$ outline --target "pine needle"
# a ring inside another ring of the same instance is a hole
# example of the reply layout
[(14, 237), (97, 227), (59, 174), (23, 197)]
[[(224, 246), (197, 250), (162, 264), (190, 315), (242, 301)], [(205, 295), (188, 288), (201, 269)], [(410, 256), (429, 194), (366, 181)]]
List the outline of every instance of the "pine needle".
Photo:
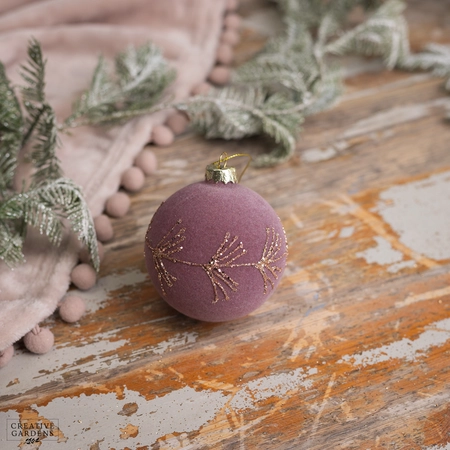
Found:
[(0, 219), (0, 260), (3, 260), (11, 269), (25, 261), (22, 250), (24, 237), (11, 222)]
[(32, 38), (29, 43), (27, 52), (28, 58), (26, 65), (21, 65), (21, 75), (26, 83), (26, 86), (22, 88), (22, 90), (25, 106), (27, 107), (26, 102), (41, 103), (45, 102), (45, 66), (46, 62), (43, 58), (42, 51), (39, 43), (36, 39)]
[(131, 46), (124, 52), (117, 55), (115, 62), (115, 72), (111, 74), (103, 57), (100, 57), (89, 88), (85, 91), (74, 105), (72, 114), (65, 121), (61, 129), (71, 128), (83, 125), (114, 125), (138, 116), (151, 113), (161, 109), (161, 106), (155, 106), (162, 96), (165, 89), (175, 78), (175, 71), (171, 69), (159, 50), (155, 45), (149, 43), (137, 48)]
[(12, 187), (12, 183), (17, 165), (17, 156), (21, 147), (23, 124), (23, 118), (18, 100), (6, 76), (4, 66), (0, 62), (0, 201)]

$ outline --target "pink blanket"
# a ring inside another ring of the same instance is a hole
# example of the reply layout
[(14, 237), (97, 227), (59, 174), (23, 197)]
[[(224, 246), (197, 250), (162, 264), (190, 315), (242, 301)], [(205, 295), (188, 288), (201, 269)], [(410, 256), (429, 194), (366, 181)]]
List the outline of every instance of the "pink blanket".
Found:
[[(192, 89), (206, 78), (214, 64), (226, 6), (223, 0), (4, 0), (0, 4), (0, 59), (5, 65), (8, 77), (16, 84), (22, 84), (17, 70), (25, 61), (28, 40), (33, 36), (41, 43), (47, 63), (47, 98), (61, 121), (69, 115), (72, 101), (87, 87), (100, 53), (109, 59), (131, 44), (140, 45), (150, 40), (162, 49), (164, 55), (177, 71), (177, 78), (172, 90), (176, 99), (188, 96)], [(45, 238), (30, 230), (26, 245), (25, 253), (27, 262), (13, 271), (0, 261), (0, 352), (20, 338), (53, 312), (69, 287), (71, 270), (76, 265), (79, 243), (75, 236), (67, 234), (59, 248), (52, 247)], [(163, 123), (168, 114), (164, 112), (130, 121), (124, 126), (108, 129), (85, 127), (74, 130), (71, 136), (61, 136), (62, 145), (58, 152), (65, 174), (82, 187), (93, 216), (99, 215), (103, 210), (106, 199), (118, 190), (122, 172), (133, 164), (134, 158), (148, 141), (153, 126)]]

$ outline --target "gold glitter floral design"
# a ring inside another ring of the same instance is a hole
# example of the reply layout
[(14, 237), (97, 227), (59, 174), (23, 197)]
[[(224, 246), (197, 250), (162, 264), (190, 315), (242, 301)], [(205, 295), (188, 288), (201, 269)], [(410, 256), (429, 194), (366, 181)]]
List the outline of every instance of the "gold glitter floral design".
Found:
[(273, 228), (266, 228), (266, 238), (261, 257), (257, 262), (245, 263), (239, 263), (239, 259), (247, 253), (247, 251), (237, 235), (231, 238), (231, 233), (227, 231), (221, 244), (207, 263), (200, 263), (184, 260), (174, 256), (183, 250), (183, 243), (186, 238), (185, 234), (186, 228), (181, 226), (183, 220), (179, 219), (166, 235), (161, 239), (155, 247), (150, 244), (147, 230), (146, 245), (151, 250), (153, 260), (162, 291), (166, 295), (166, 288), (171, 288), (178, 279), (169, 272), (164, 263), (166, 261), (183, 264), (190, 266), (200, 267), (204, 270), (210, 281), (214, 291), (214, 303), (218, 302), (220, 298), (224, 300), (230, 300), (229, 291), (237, 292), (239, 283), (226, 273), (226, 268), (253, 267), (258, 270), (262, 277), (264, 285), (264, 295), (268, 292), (269, 288), (273, 289), (280, 273), (282, 269), (276, 263), (287, 256), (287, 251), (282, 252), (282, 237)]

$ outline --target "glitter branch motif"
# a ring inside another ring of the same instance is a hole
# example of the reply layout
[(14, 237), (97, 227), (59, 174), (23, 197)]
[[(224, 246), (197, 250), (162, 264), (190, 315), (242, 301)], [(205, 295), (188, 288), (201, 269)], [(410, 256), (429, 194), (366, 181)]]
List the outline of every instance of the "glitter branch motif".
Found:
[(223, 268), (237, 266), (234, 262), (246, 253), (242, 242), (236, 245), (238, 238), (236, 235), (229, 244), (230, 234), (228, 231), (225, 236), (224, 240), (216, 252), (211, 259), (208, 264), (202, 265), (212, 284), (214, 291), (214, 303), (218, 302), (219, 296), (217, 288), (221, 291), (225, 300), (229, 300), (229, 296), (225, 288), (226, 285), (231, 291), (236, 292), (239, 284), (223, 271)]
[[(165, 283), (168, 287), (172, 287), (177, 278), (173, 275), (169, 273), (164, 264), (164, 259), (172, 261), (177, 261), (172, 255), (181, 251), (184, 247), (180, 245), (185, 239), (184, 234), (186, 230), (185, 228), (179, 228), (181, 222), (180, 218), (166, 235), (159, 242), (155, 248), (151, 247), (148, 238), (148, 230), (146, 236), (146, 244), (151, 249), (153, 260), (163, 293), (166, 293), (164, 285)], [(178, 226), (178, 231), (175, 231)]]
[(272, 228), (266, 228), (266, 240), (261, 259), (253, 266), (259, 270), (264, 282), (264, 294), (268, 293), (268, 282), (273, 290), (274, 286), (274, 280), (278, 279), (278, 275), (281, 271), (281, 268), (275, 264), (285, 256), (285, 253), (279, 255), (281, 248), (281, 242), (280, 235)]
[(247, 253), (243, 243), (239, 240), (238, 236), (231, 237), (231, 233), (227, 231), (222, 242), (215, 253), (207, 263), (200, 263), (183, 260), (173, 256), (183, 250), (182, 243), (185, 239), (185, 228), (180, 226), (183, 220), (179, 219), (171, 229), (154, 248), (150, 245), (147, 233), (146, 244), (151, 251), (162, 292), (166, 295), (166, 288), (172, 287), (177, 278), (168, 271), (164, 264), (164, 260), (202, 268), (210, 280), (214, 293), (214, 304), (222, 297), (224, 301), (230, 299), (228, 291), (237, 292), (239, 283), (226, 273), (226, 268), (247, 267), (253, 267), (257, 269), (262, 277), (264, 285), (264, 294), (268, 293), (269, 287), (274, 288), (274, 283), (282, 269), (276, 263), (287, 255), (286, 251), (282, 253), (282, 240), (279, 233), (276, 233), (274, 228), (266, 228), (266, 239), (260, 260), (253, 263), (239, 263), (238, 260)]

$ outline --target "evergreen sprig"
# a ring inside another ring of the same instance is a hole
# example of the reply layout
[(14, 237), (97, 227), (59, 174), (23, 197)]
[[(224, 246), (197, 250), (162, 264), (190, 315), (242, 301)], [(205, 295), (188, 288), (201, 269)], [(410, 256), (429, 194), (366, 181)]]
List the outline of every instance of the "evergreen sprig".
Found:
[(45, 183), (41, 183), (23, 192), (10, 196), (0, 204), (0, 222), (7, 222), (16, 224), (15, 229), (10, 229), (5, 233), (25, 237), (26, 233), (26, 225), (37, 228), (41, 234), (45, 234), (53, 245), (59, 245), (62, 238), (63, 224), (61, 219), (67, 219), (71, 225), (73, 230), (78, 233), (81, 240), (86, 243), (94, 259), (94, 266), (99, 266), (95, 256), (96, 252), (95, 246), (96, 242), (94, 229), (91, 222), (91, 218), (80, 188), (68, 178), (59, 178)]
[(403, 62), (402, 60), (401, 68), (409, 70), (428, 70), (432, 72), (432, 74), (438, 77), (443, 77), (445, 80), (444, 88), (450, 92), (450, 47), (438, 44), (430, 44), (424, 48), (423, 52), (416, 54), (410, 54)]
[[(10, 268), (24, 261), (23, 248), (28, 226), (34, 227), (47, 236), (52, 244), (59, 245), (62, 239), (63, 221), (67, 220), (74, 232), (78, 233), (79, 239), (88, 247), (94, 267), (98, 270), (99, 264), (97, 244), (92, 218), (80, 188), (64, 176), (56, 152), (58, 143), (57, 134), (57, 126), (54, 111), (45, 99), (45, 63), (39, 43), (35, 40), (31, 40), (28, 49), (28, 61), (22, 68), (21, 74), (26, 86), (21, 89), (25, 115), (21, 111), (19, 101), (6, 76), (3, 65), (0, 65), (0, 216), (0, 257)], [(24, 184), (20, 193), (14, 190), (13, 182), (17, 164), (18, 153), (23, 148), (28, 148), (28, 156), (33, 168), (30, 181)]]
[(111, 74), (104, 58), (100, 57), (91, 82), (90, 86), (73, 105), (73, 112), (65, 121), (61, 128), (71, 128), (83, 125), (107, 125), (116, 124), (140, 115), (152, 113), (162, 107), (155, 106), (162, 96), (166, 87), (172, 83), (175, 77), (175, 72), (168, 64), (157, 47), (150, 42), (138, 48), (130, 47), (124, 52), (117, 55), (115, 59), (115, 72)]
[(13, 180), (17, 165), (17, 156), (22, 144), (23, 122), (22, 114), (18, 100), (5, 73), (4, 65), (0, 62), (0, 199), (3, 198), (12, 187)]
[[(336, 39), (332, 40), (324, 45), (324, 53), (337, 55), (350, 54), (381, 57), (385, 65), (388, 69), (392, 69), (398, 65), (403, 60), (410, 54), (407, 23), (403, 15), (405, 4), (399, 0), (390, 0), (383, 4), (365, 21), (359, 25), (348, 31), (339, 35)], [(334, 30), (328, 34), (333, 35)]]
[[(205, 96), (196, 96), (185, 102), (174, 105), (179, 109), (186, 112), (192, 121), (192, 126), (207, 138), (214, 138), (227, 136), (228, 139), (239, 139), (251, 135), (264, 134), (272, 138), (280, 146), (275, 150), (277, 159), (287, 159), (295, 149), (295, 141), (293, 137), (302, 121), (302, 115), (296, 109), (295, 103), (286, 101), (284, 97), (278, 93), (270, 93), (258, 87), (249, 87), (245, 89), (241, 87), (230, 87), (217, 90), (213, 89)], [(266, 164), (265, 159), (260, 159), (258, 164)]]
[[(337, 100), (342, 90), (342, 74), (335, 58), (347, 54), (381, 57), (387, 69), (430, 70), (436, 75), (446, 77), (446, 88), (450, 90), (450, 50), (446, 46), (430, 45), (425, 52), (414, 54), (410, 52), (407, 24), (403, 14), (405, 3), (400, 0), (335, 0), (331, 2), (312, 0), (278, 0), (283, 17), (284, 29), (280, 35), (269, 40), (263, 50), (233, 72), (231, 87), (214, 90), (208, 95), (189, 102), (188, 106), (179, 107), (187, 112), (194, 128), (206, 136), (233, 139), (260, 134), (273, 136), (279, 145), (274, 151), (256, 160), (258, 165), (273, 165), (286, 159), (293, 153), (299, 132), (298, 126), (306, 117), (329, 107)], [(269, 121), (251, 112), (252, 108), (261, 109), (260, 98), (277, 100)], [(365, 18), (357, 26), (349, 22), (350, 13), (358, 7), (364, 12)], [(259, 96), (253, 95), (256, 87)], [(267, 126), (270, 122), (278, 127)], [(229, 107), (231, 99), (234, 107)], [(292, 114), (288, 124), (287, 117)]]

